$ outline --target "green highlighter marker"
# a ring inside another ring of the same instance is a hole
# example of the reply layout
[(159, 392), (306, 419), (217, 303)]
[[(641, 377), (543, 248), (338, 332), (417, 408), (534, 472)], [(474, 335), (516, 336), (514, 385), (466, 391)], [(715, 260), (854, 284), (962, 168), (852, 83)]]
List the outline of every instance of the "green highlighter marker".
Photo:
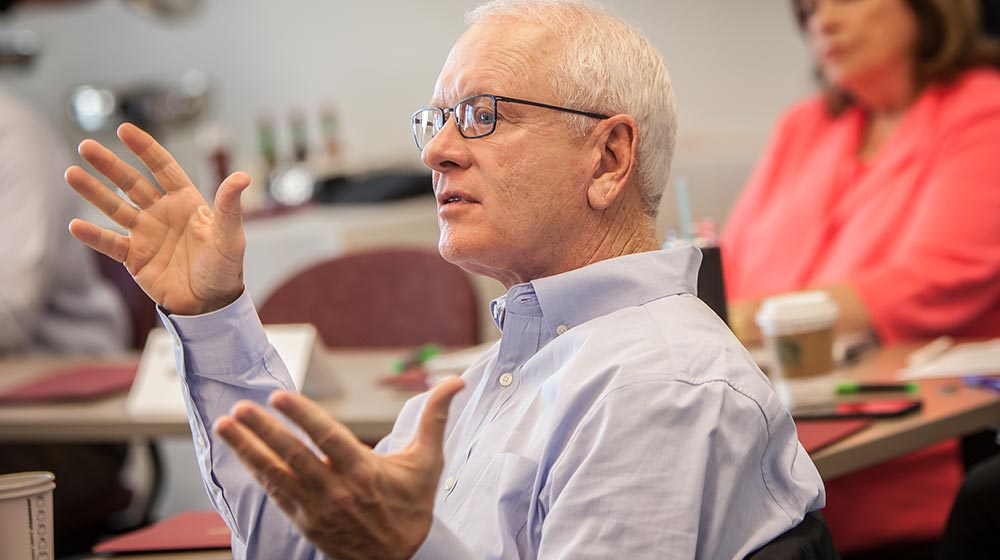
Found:
[(876, 384), (852, 382), (838, 383), (836, 389), (836, 394), (843, 395), (871, 392), (899, 392), (914, 393), (918, 392), (918, 385), (914, 383), (894, 383)]

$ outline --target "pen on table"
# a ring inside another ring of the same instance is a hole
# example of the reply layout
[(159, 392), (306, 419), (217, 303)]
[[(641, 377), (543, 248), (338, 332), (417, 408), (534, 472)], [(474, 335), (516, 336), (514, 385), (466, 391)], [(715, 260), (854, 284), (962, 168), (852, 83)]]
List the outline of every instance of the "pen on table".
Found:
[(850, 365), (858, 362), (863, 355), (879, 347), (879, 342), (877, 338), (871, 337), (865, 337), (865, 338), (853, 344), (846, 349), (842, 361), (843, 365)]
[(900, 392), (915, 393), (919, 390), (917, 384), (913, 383), (868, 383), (846, 382), (837, 384), (835, 392), (839, 395), (843, 395), (870, 392)]
[(964, 383), (969, 386), (986, 388), (991, 389), (996, 391), (1000, 391), (1000, 378), (985, 376), (966, 376), (962, 378)]

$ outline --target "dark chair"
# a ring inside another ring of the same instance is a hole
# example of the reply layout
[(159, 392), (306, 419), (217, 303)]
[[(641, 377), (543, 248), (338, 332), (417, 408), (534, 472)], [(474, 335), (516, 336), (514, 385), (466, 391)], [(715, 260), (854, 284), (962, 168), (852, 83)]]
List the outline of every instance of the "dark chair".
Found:
[(835, 548), (826, 523), (819, 511), (815, 511), (807, 514), (801, 523), (787, 531), (751, 554), (747, 556), (745, 560), (841, 560)]
[(296, 274), (275, 290), (258, 309), (263, 323), (290, 323), (303, 322), (315, 325), (327, 347), (402, 347), (433, 343), (454, 347), (474, 345), (479, 342), (477, 306), (473, 285), (464, 271), (443, 260), (437, 252), (420, 249), (382, 249), (350, 254), (319, 263)]
[(155, 304), (136, 283), (124, 265), (100, 253), (94, 252), (97, 258), (101, 275), (115, 286), (125, 302), (131, 323), (131, 340), (130, 345), (132, 349), (141, 350), (151, 329), (157, 326), (159, 322)]

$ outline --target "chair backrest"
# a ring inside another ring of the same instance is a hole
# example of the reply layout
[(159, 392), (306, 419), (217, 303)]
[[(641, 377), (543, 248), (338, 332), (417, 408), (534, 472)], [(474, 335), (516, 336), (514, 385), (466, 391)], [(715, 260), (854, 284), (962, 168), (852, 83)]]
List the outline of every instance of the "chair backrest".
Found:
[(436, 252), (419, 249), (389, 249), (354, 253), (322, 262), (297, 274), (276, 289), (258, 309), (263, 323), (282, 323), (305, 322), (315, 324), (328, 347), (398, 347), (433, 343), (449, 346), (469, 346), (479, 342), (478, 319), (474, 289), (466, 273), (443, 260)]
[(94, 252), (97, 258), (100, 272), (103, 277), (110, 281), (120, 293), (127, 307), (131, 324), (131, 348), (141, 350), (145, 344), (146, 339), (150, 330), (157, 326), (158, 320), (155, 303), (142, 291), (124, 265), (100, 253)]
[(787, 531), (746, 557), (746, 560), (841, 560), (833, 544), (832, 539), (825, 521), (818, 510), (807, 514), (801, 523)]

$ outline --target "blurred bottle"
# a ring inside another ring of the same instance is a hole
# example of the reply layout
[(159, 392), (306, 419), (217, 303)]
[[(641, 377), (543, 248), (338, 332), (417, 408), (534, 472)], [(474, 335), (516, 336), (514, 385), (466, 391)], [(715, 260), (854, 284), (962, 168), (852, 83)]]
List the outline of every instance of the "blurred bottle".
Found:
[(309, 156), (307, 123), (304, 112), (300, 108), (296, 108), (291, 111), (289, 121), (293, 151), (294, 161), (300, 163), (305, 163)]

